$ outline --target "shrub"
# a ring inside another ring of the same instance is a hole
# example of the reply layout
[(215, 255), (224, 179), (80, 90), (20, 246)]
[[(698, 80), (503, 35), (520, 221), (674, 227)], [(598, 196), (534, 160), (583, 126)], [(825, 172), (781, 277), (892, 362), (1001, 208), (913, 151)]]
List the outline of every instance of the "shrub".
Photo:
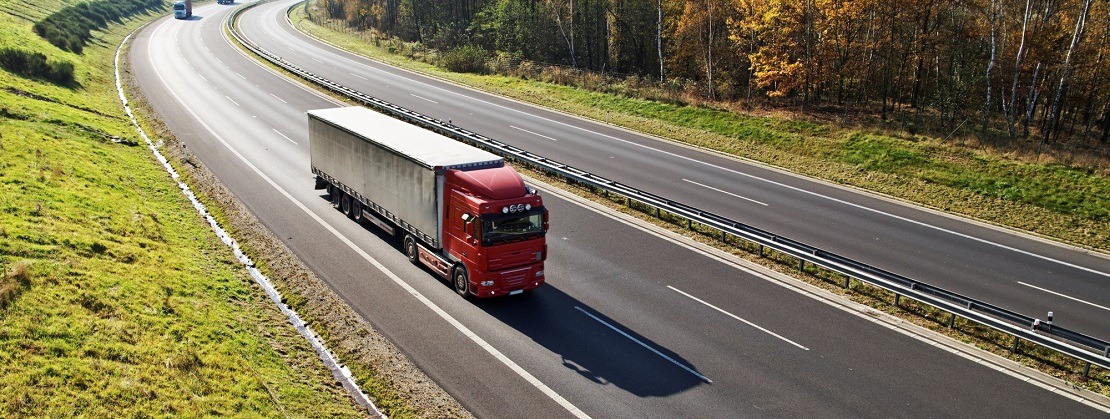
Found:
[(453, 49), (443, 54), (442, 59), (444, 68), (450, 71), (465, 73), (476, 73), (483, 74), (487, 72), (488, 68), (486, 64), (487, 59), (487, 55), (486, 51), (479, 47), (471, 45), (465, 45), (460, 47)]
[(76, 84), (74, 76), (74, 65), (70, 62), (47, 61), (45, 54), (10, 48), (2, 48), (0, 52), (0, 66), (14, 73), (33, 78), (45, 80), (62, 86), (72, 86)]
[(101, 0), (76, 5), (64, 8), (35, 23), (33, 29), (38, 35), (59, 48), (77, 53), (81, 53), (91, 36), (93, 30), (105, 28), (110, 23), (144, 11), (159, 8), (164, 4), (162, 0)]

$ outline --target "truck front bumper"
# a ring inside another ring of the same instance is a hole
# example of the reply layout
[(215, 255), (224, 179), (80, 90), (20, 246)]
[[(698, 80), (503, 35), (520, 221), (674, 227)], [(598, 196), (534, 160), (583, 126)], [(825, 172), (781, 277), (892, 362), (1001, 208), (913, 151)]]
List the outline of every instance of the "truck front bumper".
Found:
[(477, 275), (471, 275), (471, 286), (474, 295), (483, 298), (517, 294), (540, 287), (545, 282), (543, 262), (538, 264), (499, 271), (487, 272), (481, 272)]

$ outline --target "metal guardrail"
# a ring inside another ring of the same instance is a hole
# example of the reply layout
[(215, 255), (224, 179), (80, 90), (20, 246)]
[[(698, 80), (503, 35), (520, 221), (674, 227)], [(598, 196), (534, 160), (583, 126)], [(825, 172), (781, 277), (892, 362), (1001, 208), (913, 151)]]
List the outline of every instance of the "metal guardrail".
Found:
[(722, 239), (732, 235), (799, 259), (803, 265), (807, 262), (894, 293), (898, 299), (903, 295), (1015, 337), (1013, 349), (1024, 339), (1088, 363), (1083, 375), (1088, 373), (1091, 364), (1110, 370), (1110, 342), (1057, 326), (1048, 321), (1044, 321), (989, 304), (845, 257), (657, 195), (637, 189), (541, 156), (367, 95), (306, 71), (255, 45), (238, 33), (234, 25), (241, 13), (263, 2), (258, 2), (237, 9), (228, 20), (228, 30), (243, 46), (274, 64), (328, 90), (395, 117), (529, 165), (551, 174), (613, 194), (674, 214), (722, 232)]

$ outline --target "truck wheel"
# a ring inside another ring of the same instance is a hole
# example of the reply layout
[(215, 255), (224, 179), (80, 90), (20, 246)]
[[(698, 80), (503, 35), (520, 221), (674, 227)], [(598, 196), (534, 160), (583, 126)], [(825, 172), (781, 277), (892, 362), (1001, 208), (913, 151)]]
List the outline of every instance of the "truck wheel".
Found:
[(350, 196), (346, 194), (342, 194), (340, 198), (340, 211), (345, 215), (350, 216), (351, 212), (351, 200)]
[(338, 207), (340, 202), (340, 198), (343, 192), (333, 185), (330, 188), (329, 197), (331, 202), (334, 207)]
[(352, 199), (351, 208), (351, 212), (350, 217), (356, 222), (360, 223), (363, 221), (362, 208), (362, 204)]
[(466, 270), (463, 266), (459, 266), (454, 269), (452, 277), (453, 279), (453, 283), (456, 293), (464, 298), (468, 299), (472, 296), (469, 291), (470, 285), (468, 275)]
[(408, 259), (412, 264), (416, 265), (419, 263), (419, 259), (417, 245), (414, 237), (410, 234), (406, 234), (403, 243), (404, 247), (404, 251)]

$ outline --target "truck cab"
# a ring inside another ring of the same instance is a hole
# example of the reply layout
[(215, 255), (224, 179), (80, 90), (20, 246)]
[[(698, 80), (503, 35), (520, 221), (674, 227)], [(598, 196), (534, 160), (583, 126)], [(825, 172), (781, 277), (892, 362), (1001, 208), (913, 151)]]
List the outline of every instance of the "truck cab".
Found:
[(449, 170), (446, 175), (445, 191), (449, 198), (445, 200), (446, 225), (443, 246), (449, 258), (471, 268), (463, 276), (456, 272), (450, 277), (458, 293), (484, 297), (519, 294), (537, 288), (544, 283), (543, 263), (547, 256), (545, 238), (549, 223), (547, 210), (543, 207), (542, 198), (524, 184), (523, 180), (510, 166), (469, 171)]

